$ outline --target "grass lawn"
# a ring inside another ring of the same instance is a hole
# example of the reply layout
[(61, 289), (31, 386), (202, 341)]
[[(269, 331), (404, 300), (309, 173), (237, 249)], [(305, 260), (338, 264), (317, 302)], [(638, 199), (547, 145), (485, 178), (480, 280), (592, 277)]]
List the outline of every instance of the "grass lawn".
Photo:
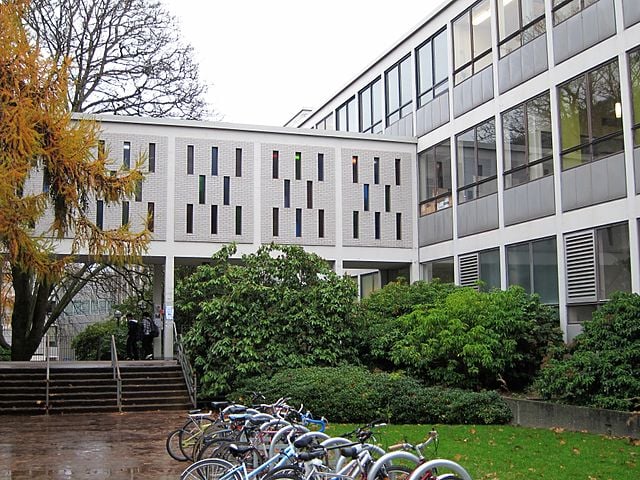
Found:
[[(436, 425), (440, 440), (437, 452), (430, 446), (424, 454), (428, 459), (445, 458), (457, 462), (467, 470), (474, 480), (481, 479), (517, 480), (524, 479), (567, 480), (640, 480), (640, 442), (583, 433), (568, 432), (561, 429), (535, 429), (503, 425), (494, 426)], [(383, 447), (404, 441), (417, 444), (425, 439), (431, 427), (423, 425), (388, 425), (379, 429), (376, 438)], [(330, 425), (326, 433), (337, 436), (353, 429), (354, 425)]]

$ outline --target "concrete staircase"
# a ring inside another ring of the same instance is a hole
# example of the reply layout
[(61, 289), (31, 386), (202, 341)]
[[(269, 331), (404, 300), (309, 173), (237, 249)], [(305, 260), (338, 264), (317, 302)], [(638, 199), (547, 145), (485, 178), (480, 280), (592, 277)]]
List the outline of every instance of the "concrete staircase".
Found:
[[(110, 362), (53, 362), (50, 368), (49, 401), (48, 413), (117, 412), (117, 385)], [(191, 408), (188, 392), (179, 366), (176, 362), (152, 361), (127, 362), (120, 362), (120, 370), (122, 378), (122, 411), (168, 410), (186, 410)], [(0, 362), (0, 414), (27, 414), (46, 413), (46, 367), (43, 363), (23, 362)]]

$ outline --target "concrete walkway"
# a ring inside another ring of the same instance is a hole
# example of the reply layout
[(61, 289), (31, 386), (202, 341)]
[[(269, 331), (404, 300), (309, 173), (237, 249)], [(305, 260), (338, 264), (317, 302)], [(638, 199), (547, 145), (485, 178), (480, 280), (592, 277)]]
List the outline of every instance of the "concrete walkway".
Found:
[(35, 416), (0, 416), (0, 480), (23, 480), (30, 479), (65, 480), (70, 479), (177, 480), (188, 464), (175, 461), (166, 452), (165, 443), (168, 432), (183, 426), (186, 412), (145, 412), (141, 413), (123, 413)]

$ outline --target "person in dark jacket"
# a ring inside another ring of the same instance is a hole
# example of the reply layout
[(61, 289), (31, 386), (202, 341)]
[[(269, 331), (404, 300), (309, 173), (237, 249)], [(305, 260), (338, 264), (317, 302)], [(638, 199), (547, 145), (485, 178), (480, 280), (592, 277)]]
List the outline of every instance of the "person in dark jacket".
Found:
[(126, 346), (126, 352), (128, 360), (139, 360), (139, 349), (138, 342), (140, 339), (140, 330), (138, 322), (131, 314), (124, 314), (127, 321), (128, 331)]
[(153, 321), (148, 316), (144, 316), (142, 320), (142, 342), (143, 358), (146, 360), (153, 360), (153, 336), (152, 327), (151, 323)]

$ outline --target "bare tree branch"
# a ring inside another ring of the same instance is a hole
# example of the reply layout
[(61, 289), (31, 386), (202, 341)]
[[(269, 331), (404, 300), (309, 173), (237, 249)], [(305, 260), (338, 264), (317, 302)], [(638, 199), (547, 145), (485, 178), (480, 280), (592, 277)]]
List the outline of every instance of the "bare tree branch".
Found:
[(69, 102), (73, 111), (159, 117), (177, 117), (191, 119), (200, 119), (214, 115), (204, 99), (207, 88), (199, 79), (199, 66), (193, 59), (193, 48), (181, 40), (174, 18), (158, 2), (150, 0), (33, 0), (27, 22), (41, 48), (59, 64), (66, 58), (71, 58)]

